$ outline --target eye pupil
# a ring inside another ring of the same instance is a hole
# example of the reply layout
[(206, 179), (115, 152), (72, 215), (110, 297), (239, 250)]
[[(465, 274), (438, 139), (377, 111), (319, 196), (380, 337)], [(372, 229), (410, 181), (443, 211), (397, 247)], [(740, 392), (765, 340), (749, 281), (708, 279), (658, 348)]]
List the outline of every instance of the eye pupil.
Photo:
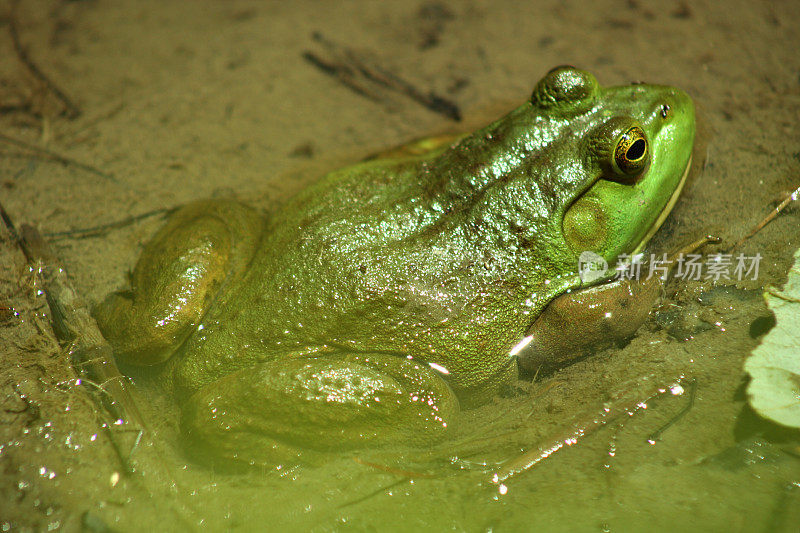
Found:
[(617, 169), (623, 174), (630, 177), (638, 175), (646, 166), (648, 157), (648, 146), (644, 131), (639, 126), (633, 126), (620, 137), (615, 148), (614, 157)]
[(646, 142), (642, 139), (637, 139), (628, 149), (625, 155), (627, 159), (631, 161), (635, 161), (643, 157), (645, 153), (646, 147)]

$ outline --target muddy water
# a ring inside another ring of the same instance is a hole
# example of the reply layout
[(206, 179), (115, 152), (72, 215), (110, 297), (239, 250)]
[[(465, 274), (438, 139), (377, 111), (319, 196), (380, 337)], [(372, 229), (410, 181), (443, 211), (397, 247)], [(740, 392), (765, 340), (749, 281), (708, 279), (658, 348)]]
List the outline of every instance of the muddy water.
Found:
[[(21, 44), (84, 113), (74, 120), (62, 116), (63, 104), (22, 66), (7, 38), (0, 45), (0, 118), (3, 133), (99, 167), (103, 177), (0, 142), (0, 199), (15, 219), (37, 224), (45, 233), (85, 228), (208, 196), (237, 196), (267, 210), (326, 170), (416, 137), (482, 125), (527, 97), (535, 81), (553, 65), (569, 63), (591, 70), (604, 85), (643, 80), (682, 87), (696, 100), (700, 124), (694, 169), (681, 199), (652, 245), (662, 251), (711, 232), (730, 245), (744, 235), (788, 192), (800, 185), (800, 59), (800, 7), (792, 1), (766, 3), (602, 2), (518, 2), (318, 3), (195, 2), (190, 9), (178, 2), (21, 2), (15, 17)], [(757, 281), (675, 281), (668, 287), (666, 303), (627, 346), (609, 350), (558, 371), (524, 380), (490, 405), (465, 413), (459, 447), (428, 453), (396, 449), (384, 457), (334, 457), (320, 466), (232, 474), (212, 472), (184, 460), (175, 434), (176, 416), (171, 402), (145, 387), (146, 415), (160, 437), (156, 449), (141, 443), (132, 458), (139, 474), (126, 477), (83, 385), (79, 386), (51, 332), (37, 280), (4, 230), (0, 235), (0, 524), (4, 529), (159, 528), (260, 529), (267, 525), (316, 530), (430, 528), (465, 530), (791, 530), (798, 524), (800, 461), (788, 452), (798, 436), (763, 423), (745, 408), (741, 365), (769, 321), (759, 293), (766, 284), (781, 284), (799, 240), (797, 211), (791, 208), (740, 248), (744, 254), (763, 256)], [(148, 219), (90, 237), (52, 237), (54, 246), (80, 292), (92, 303), (123, 283), (140, 245), (160, 222)], [(368, 99), (301, 59), (304, 51), (319, 51), (313, 31), (358, 50), (419, 87), (456, 101), (465, 120), (459, 124), (401, 95), (380, 88)], [(501, 485), (490, 482), (498, 466), (592, 423), (608, 404), (631, 406), (632, 415), (616, 418)], [(126, 456), (136, 437), (123, 428), (112, 429)], [(682, 376), (682, 389), (650, 397)]]

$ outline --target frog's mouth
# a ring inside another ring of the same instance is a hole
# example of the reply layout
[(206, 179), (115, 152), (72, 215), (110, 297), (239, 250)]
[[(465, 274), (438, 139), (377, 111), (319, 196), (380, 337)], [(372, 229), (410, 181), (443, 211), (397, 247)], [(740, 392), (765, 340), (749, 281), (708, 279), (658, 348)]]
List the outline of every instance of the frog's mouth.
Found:
[(691, 154), (678, 184), (675, 188), (658, 218), (632, 252), (631, 255), (636, 255), (643, 249), (658, 230), (669, 215), (678, 199), (680, 195), (690, 170), (692, 161)]

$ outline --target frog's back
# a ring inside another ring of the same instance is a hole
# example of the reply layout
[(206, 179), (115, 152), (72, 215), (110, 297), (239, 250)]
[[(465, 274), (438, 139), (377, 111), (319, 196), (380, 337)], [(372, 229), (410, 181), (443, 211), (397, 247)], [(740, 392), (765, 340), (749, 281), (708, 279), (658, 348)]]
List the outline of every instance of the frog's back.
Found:
[[(506, 363), (508, 350), (520, 337), (536, 306), (527, 297), (536, 292), (523, 273), (508, 272), (515, 246), (499, 249), (506, 237), (493, 219), (468, 222), (475, 192), (468, 186), (461, 196), (448, 187), (457, 177), (432, 172), (439, 155), (362, 163), (327, 175), (320, 182), (296, 196), (272, 217), (246, 278), (212, 307), (201, 331), (188, 341), (187, 352), (202, 352), (180, 364), (176, 375), (178, 387), (192, 390), (220, 376), (256, 362), (284, 356), (342, 351), (390, 353), (448, 365), (453, 380), (466, 387), (485, 380)], [(232, 353), (236, 356), (219, 358), (219, 353)]]
[[(427, 230), (441, 215), (436, 206), (427, 201), (429, 186), (424, 175), (428, 157), (407, 158), (365, 162), (333, 172), (292, 199), (271, 216), (255, 256), (244, 278), (219, 294), (200, 327), (188, 340), (182, 352), (193, 355), (176, 360), (175, 379), (178, 392), (190, 392), (222, 375), (256, 362), (293, 354), (311, 354), (335, 350), (340, 343), (356, 348), (350, 340), (364, 337), (363, 329), (380, 314), (388, 322), (386, 303), (381, 297), (397, 285), (398, 271)], [(232, 357), (218, 357), (222, 353), (231, 353)]]

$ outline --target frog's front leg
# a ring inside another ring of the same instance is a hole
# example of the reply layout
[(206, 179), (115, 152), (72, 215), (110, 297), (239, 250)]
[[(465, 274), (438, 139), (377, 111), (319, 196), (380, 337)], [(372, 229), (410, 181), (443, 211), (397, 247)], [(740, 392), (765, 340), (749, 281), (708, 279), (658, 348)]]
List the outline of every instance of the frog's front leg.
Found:
[(208, 200), (191, 203), (180, 208), (145, 246), (132, 274), (130, 289), (110, 294), (93, 312), (103, 334), (113, 347), (116, 357), (130, 364), (151, 365), (165, 361), (199, 323), (211, 303), (226, 284), (242, 275), (251, 259), (263, 229), (263, 217), (251, 208), (232, 200)]
[(535, 373), (542, 367), (553, 367), (584, 356), (630, 338), (644, 322), (661, 294), (662, 288), (661, 280), (655, 277), (641, 282), (633, 280), (618, 280), (565, 294), (551, 301), (528, 331), (529, 342), (518, 355), (519, 366), (525, 373)]
[(459, 409), (457, 399), (446, 383), (425, 363), (387, 354), (332, 354), (319, 357), (289, 357), (258, 364), (231, 374), (203, 388), (190, 397), (183, 409), (181, 424), (187, 450), (197, 459), (210, 464), (226, 464), (231, 461), (247, 464), (274, 465), (284, 461), (295, 461), (301, 450), (339, 451), (389, 443), (426, 444), (444, 437), (450, 429)]
[[(645, 321), (662, 293), (664, 280), (658, 275), (643, 279), (621, 279), (564, 294), (549, 303), (528, 331), (529, 340), (518, 356), (519, 367), (527, 373), (537, 372), (540, 367), (552, 367), (581, 357), (630, 338)], [(664, 263), (669, 266), (668, 275), (678, 263), (677, 258), (695, 251), (708, 243), (720, 242), (717, 237), (705, 236), (671, 253)]]

